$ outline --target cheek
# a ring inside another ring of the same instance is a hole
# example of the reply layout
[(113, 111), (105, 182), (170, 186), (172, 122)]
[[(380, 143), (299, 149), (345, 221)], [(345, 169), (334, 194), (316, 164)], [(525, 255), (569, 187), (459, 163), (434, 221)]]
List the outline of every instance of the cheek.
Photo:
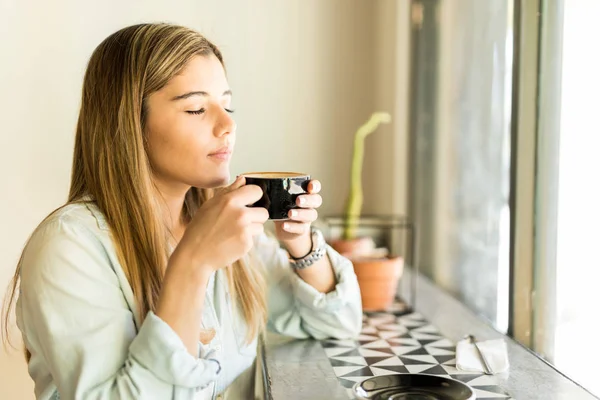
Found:
[(202, 124), (197, 121), (191, 116), (183, 115), (183, 116), (158, 123), (149, 126), (147, 134), (149, 149), (148, 149), (150, 160), (154, 168), (159, 170), (168, 171), (181, 170), (187, 167), (194, 167), (204, 158), (206, 150), (210, 148), (210, 132), (206, 133), (206, 129), (203, 129)]

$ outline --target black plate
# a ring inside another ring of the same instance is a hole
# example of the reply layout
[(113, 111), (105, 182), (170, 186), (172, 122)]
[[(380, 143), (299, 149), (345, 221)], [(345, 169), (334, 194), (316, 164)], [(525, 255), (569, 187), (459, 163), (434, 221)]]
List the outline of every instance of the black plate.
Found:
[(353, 394), (357, 399), (388, 400), (472, 400), (476, 399), (475, 394), (471, 388), (465, 384), (456, 380), (435, 375), (421, 374), (394, 374), (369, 378), (354, 385), (353, 390)]

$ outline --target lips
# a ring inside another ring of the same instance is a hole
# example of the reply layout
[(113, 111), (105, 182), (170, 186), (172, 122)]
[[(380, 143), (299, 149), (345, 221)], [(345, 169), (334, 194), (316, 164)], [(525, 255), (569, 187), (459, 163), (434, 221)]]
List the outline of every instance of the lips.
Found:
[(230, 147), (223, 147), (211, 153), (209, 153), (209, 156), (226, 156), (231, 154), (232, 152), (232, 148)]

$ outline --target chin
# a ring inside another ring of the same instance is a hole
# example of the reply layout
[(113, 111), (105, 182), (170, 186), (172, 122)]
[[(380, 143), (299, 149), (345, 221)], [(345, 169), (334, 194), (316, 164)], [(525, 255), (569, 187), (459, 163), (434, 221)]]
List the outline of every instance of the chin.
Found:
[(205, 176), (198, 179), (193, 186), (200, 188), (207, 189), (214, 189), (228, 185), (230, 177), (228, 172), (220, 174), (215, 174), (209, 177)]

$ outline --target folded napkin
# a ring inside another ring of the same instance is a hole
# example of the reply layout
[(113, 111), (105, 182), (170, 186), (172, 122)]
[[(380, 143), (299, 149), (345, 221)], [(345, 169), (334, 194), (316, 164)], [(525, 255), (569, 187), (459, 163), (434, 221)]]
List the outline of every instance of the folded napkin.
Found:
[[(508, 370), (509, 365), (506, 342), (502, 339), (491, 340), (478, 342), (478, 345), (493, 373), (501, 373)], [(471, 371), (484, 372), (485, 368), (481, 361), (476, 348), (467, 338), (458, 342), (456, 349), (456, 365), (457, 369), (465, 371)]]

